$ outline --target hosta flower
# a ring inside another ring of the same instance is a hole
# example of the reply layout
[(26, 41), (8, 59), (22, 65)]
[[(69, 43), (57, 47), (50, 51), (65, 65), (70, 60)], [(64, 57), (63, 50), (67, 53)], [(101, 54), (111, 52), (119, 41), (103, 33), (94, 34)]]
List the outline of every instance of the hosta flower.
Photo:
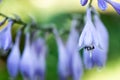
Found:
[(54, 33), (57, 44), (58, 48), (58, 72), (60, 80), (66, 80), (69, 75), (69, 66), (68, 61), (69, 59), (67, 58), (69, 58), (67, 53), (66, 48), (62, 41), (62, 40), (59, 35), (56, 29), (54, 29), (53, 32)]
[(79, 54), (79, 52), (77, 48), (79, 36), (79, 34), (76, 28), (78, 24), (77, 25), (78, 21), (75, 19), (72, 20), (71, 28), (68, 39), (66, 43), (66, 48), (69, 59), (69, 65), (70, 75), (72, 75), (73, 80), (80, 80), (80, 79), (82, 75), (82, 70), (83, 72), (82, 68), (82, 65), (81, 58)]
[(7, 66), (9, 74), (11, 78), (16, 78), (17, 75), (19, 70), (20, 54), (19, 45), (20, 36), (20, 32), (18, 32), (17, 36), (15, 41), (16, 41), (9, 56), (8, 57), (7, 62)]
[(0, 31), (0, 50), (6, 51), (11, 47), (12, 43), (11, 29), (13, 22), (11, 19), (10, 22), (9, 20), (7, 26)]
[(71, 29), (69, 34), (68, 39), (66, 43), (66, 47), (70, 54), (71, 53), (72, 53), (75, 48), (75, 46), (76, 48), (78, 44), (79, 34), (76, 28), (77, 24), (78, 26), (78, 22), (75, 18), (73, 21), (72, 19)]
[(36, 77), (42, 79), (40, 80), (44, 80), (45, 76), (45, 74), (46, 68), (45, 70), (46, 66), (46, 55), (47, 51), (46, 46), (44, 39), (40, 38), (38, 38), (32, 42), (31, 48), (33, 52), (32, 52), (35, 58), (34, 62), (35, 66), (35, 72), (34, 73)]
[(120, 3), (115, 2), (111, 0), (106, 0), (106, 3), (107, 1), (110, 5), (111, 3), (111, 6), (115, 9), (118, 14), (120, 14)]
[(95, 29), (95, 27), (92, 22), (91, 15), (91, 8), (88, 8), (87, 11), (86, 18), (86, 22), (85, 27), (84, 27), (79, 39), (79, 47), (80, 49), (87, 46), (91, 46), (95, 45), (98, 46), (99, 44), (98, 37), (96, 33), (97, 33)]
[[(103, 67), (105, 64), (107, 56), (108, 44), (108, 33), (102, 22), (100, 20), (97, 14), (94, 14), (94, 19), (93, 17), (94, 23), (94, 28), (96, 32), (94, 32), (93, 34), (96, 34), (96, 36), (90, 36), (92, 37), (88, 36), (85, 36), (88, 34), (86, 33), (83, 34), (87, 34), (83, 36), (84, 39), (82, 40), (87, 41), (89, 41), (93, 42), (89, 45), (85, 45), (81, 43), (84, 47), (83, 49), (84, 49), (83, 53), (84, 63), (86, 68), (89, 69), (93, 68), (94, 66)], [(97, 42), (96, 40), (97, 44), (96, 44), (93, 38), (96, 38)], [(91, 33), (92, 35), (92, 32), (88, 31), (86, 30), (87, 32), (89, 32), (89, 36)], [(87, 26), (85, 26), (83, 30), (84, 32), (85, 30), (85, 27)], [(82, 37), (83, 33), (83, 31), (81, 34)], [(91, 28), (87, 29), (90, 30), (90, 29)], [(91, 26), (90, 24), (89, 26)], [(83, 39), (79, 39), (81, 40)], [(89, 40), (90, 39), (92, 40)]]
[(21, 60), (20, 65), (20, 70), (22, 75), (24, 79), (33, 80), (34, 80), (34, 57), (32, 53), (31, 54), (30, 41), (30, 35), (28, 32), (26, 35), (25, 45), (24, 49)]

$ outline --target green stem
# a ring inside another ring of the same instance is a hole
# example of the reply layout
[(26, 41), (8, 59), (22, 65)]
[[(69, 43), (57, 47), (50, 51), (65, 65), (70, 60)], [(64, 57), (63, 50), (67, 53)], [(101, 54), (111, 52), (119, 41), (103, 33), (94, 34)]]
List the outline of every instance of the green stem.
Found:
[(93, 0), (90, 0), (89, 5), (89, 7), (93, 6), (91, 5)]

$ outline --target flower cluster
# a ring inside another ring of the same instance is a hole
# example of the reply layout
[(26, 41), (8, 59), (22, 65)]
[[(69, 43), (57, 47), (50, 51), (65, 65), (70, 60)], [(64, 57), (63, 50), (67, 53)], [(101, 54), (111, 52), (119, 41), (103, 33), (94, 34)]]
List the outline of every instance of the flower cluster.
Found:
[[(119, 15), (120, 13), (120, 3), (115, 2), (111, 0), (98, 0), (98, 7), (102, 10), (106, 10), (107, 8), (107, 3), (111, 5), (116, 11)], [(81, 5), (84, 6), (87, 4), (88, 0), (80, 0)], [(93, 0), (91, 0), (91, 1), (92, 1)]]
[[(73, 80), (80, 80), (83, 74), (84, 67), (83, 66), (81, 57), (83, 57), (83, 62), (86, 69), (91, 69), (96, 66), (99, 68), (104, 67), (106, 62), (107, 58), (109, 43), (109, 37), (108, 32), (104, 25), (100, 19), (99, 15), (97, 12), (91, 5), (92, 0), (90, 0), (90, 3), (86, 11), (85, 20), (84, 19), (85, 24), (81, 33), (79, 29), (78, 31), (78, 26), (82, 27), (77, 23), (81, 23), (80, 22), (77, 18), (72, 19), (71, 24), (71, 28), (68, 35), (68, 38), (65, 43), (63, 41), (56, 27), (51, 27), (47, 29), (38, 28), (34, 23), (27, 24), (19, 20), (12, 19), (3, 15), (1, 16), (7, 17), (2, 21), (0, 22), (0, 26), (6, 23), (7, 25), (3, 28), (0, 31), (0, 52), (5, 54), (6, 53), (11, 49), (9, 56), (8, 54), (7, 63), (7, 67), (9, 75), (12, 80), (15, 80), (19, 72), (20, 72), (23, 77), (23, 80), (45, 80), (46, 67), (46, 63), (47, 47), (46, 42), (44, 37), (38, 36), (40, 29), (44, 32), (48, 31), (53, 34), (56, 41), (57, 46), (58, 50), (58, 75), (60, 80), (66, 80), (71, 77), (72, 77)], [(120, 4), (112, 1), (110, 0), (98, 0), (98, 5), (100, 9), (105, 10), (107, 9), (107, 3), (111, 4), (116, 11), (120, 14)], [(15, 42), (12, 41), (12, 38), (11, 29), (14, 23), (19, 23), (24, 25), (24, 27), (20, 28), (17, 33), (15, 38)], [(25, 36), (25, 42), (23, 51), (21, 53), (20, 46), (21, 36), (22, 32)], [(83, 6), (87, 4), (88, 0), (81, 0), (81, 5)], [(80, 55), (80, 50), (83, 50), (83, 56)], [(30, 26), (35, 26), (33, 27)]]

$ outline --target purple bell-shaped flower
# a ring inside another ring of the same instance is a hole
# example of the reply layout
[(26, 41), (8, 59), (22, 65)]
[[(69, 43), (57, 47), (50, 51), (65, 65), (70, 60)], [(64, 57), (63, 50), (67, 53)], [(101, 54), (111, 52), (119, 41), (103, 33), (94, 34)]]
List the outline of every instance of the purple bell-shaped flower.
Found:
[(11, 33), (11, 29), (13, 22), (12, 20), (9, 20), (7, 26), (0, 31), (0, 50), (4, 52), (2, 53), (6, 52), (10, 47), (11, 49), (12, 43), (12, 38)]
[[(103, 67), (105, 65), (107, 57), (108, 45), (108, 33), (102, 22), (100, 20), (97, 14), (96, 15), (97, 11), (94, 15), (94, 18), (93, 18), (96, 32), (93, 34), (96, 34), (96, 36), (92, 36), (91, 40), (92, 38), (96, 38), (97, 35), (97, 40), (98, 44), (96, 45), (94, 42), (93, 40), (93, 43), (90, 45), (86, 45), (84, 48), (83, 54), (84, 62), (86, 68), (89, 69), (93, 68), (94, 66)], [(86, 40), (88, 39), (90, 38), (86, 38)]]
[(84, 27), (79, 39), (79, 49), (84, 48), (86, 46), (96, 45), (97, 47), (99, 44), (98, 37), (96, 33), (97, 33), (95, 29), (95, 27), (92, 21), (91, 14), (91, 8), (88, 8), (87, 11), (86, 18), (86, 22), (85, 27)]
[(71, 30), (67, 41), (66, 44), (66, 48), (68, 53), (69, 61), (69, 65), (70, 75), (72, 75), (73, 80), (80, 80), (80, 79), (82, 75), (83, 69), (82, 71), (82, 66), (81, 57), (80, 57), (78, 49), (77, 50), (78, 44), (79, 34), (76, 28), (78, 24), (78, 22), (75, 18), (74, 20), (73, 18), (71, 26)]
[(46, 56), (47, 50), (44, 39), (40, 38), (38, 38), (32, 42), (31, 48), (33, 52), (32, 52), (35, 58), (34, 57), (35, 61), (34, 59), (35, 69), (34, 74), (36, 77), (36, 79), (44, 80), (45, 78), (46, 64)]
[(56, 29), (54, 27), (53, 32), (54, 33), (57, 44), (58, 48), (58, 69), (59, 79), (62, 80), (67, 80), (67, 79), (69, 75), (69, 63), (68, 65), (69, 61), (68, 63), (69, 59), (66, 49), (65, 45), (64, 45), (62, 40), (59, 35)]
[(20, 56), (20, 52), (19, 45), (21, 32), (18, 32), (17, 37), (16, 35), (16, 40), (14, 41), (16, 41), (9, 56), (8, 57), (7, 62), (7, 66), (10, 77), (14, 79), (13, 80), (17, 77), (19, 70)]
[(22, 56), (20, 64), (20, 70), (22, 75), (24, 79), (25, 80), (34, 80), (34, 55), (32, 54), (30, 42), (30, 34), (28, 33), (26, 33), (26, 37), (24, 50)]

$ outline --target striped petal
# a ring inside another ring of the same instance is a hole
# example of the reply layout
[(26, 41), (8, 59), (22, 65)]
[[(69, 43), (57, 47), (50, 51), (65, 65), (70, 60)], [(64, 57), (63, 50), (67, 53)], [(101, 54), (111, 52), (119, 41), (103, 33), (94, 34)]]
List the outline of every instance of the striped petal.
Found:
[(103, 9), (103, 11), (107, 9), (107, 2), (104, 0), (98, 0), (98, 6), (102, 11)]
[(116, 11), (120, 16), (120, 3), (115, 2), (110, 0), (106, 0), (108, 3), (112, 5), (112, 6)]
[(92, 51), (92, 57), (90, 57), (90, 52), (86, 50), (84, 50), (84, 54), (83, 55), (85, 68), (90, 69), (94, 67), (95, 66), (99, 67), (103, 67), (105, 64), (107, 55), (104, 53), (106, 52), (104, 52), (100, 49), (98, 47), (94, 47), (96, 48)]

